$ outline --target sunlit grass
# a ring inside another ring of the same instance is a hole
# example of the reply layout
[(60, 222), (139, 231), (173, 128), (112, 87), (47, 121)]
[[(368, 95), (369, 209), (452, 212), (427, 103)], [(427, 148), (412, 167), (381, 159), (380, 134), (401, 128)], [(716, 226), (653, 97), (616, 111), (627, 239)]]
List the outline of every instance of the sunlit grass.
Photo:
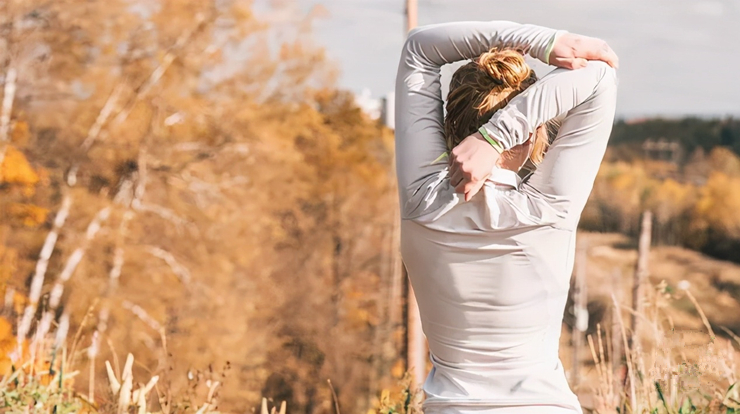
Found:
[[(642, 315), (638, 315), (643, 327), (634, 336), (625, 326), (620, 313), (614, 313), (622, 344), (627, 351), (622, 355), (610, 355), (608, 332), (599, 328), (595, 337), (589, 336), (588, 340), (598, 376), (598, 382), (594, 389), (597, 404), (596, 411), (601, 414), (620, 413), (680, 413), (740, 413), (740, 394), (738, 390), (738, 362), (740, 355), (735, 347), (740, 345), (740, 339), (727, 329), (723, 328), (732, 339), (718, 338), (695, 298), (688, 290), (671, 293), (664, 282), (648, 292), (647, 305)], [(687, 331), (676, 327), (671, 317), (664, 311), (675, 301), (686, 296), (694, 305), (706, 328), (706, 332)], [(614, 301), (614, 305), (631, 312)]]
[[(79, 384), (76, 380), (79, 372), (75, 366), (84, 354), (90, 356), (90, 348), (81, 348), (79, 331), (74, 339), (67, 338), (66, 323), (61, 323), (44, 334), (35, 333), (30, 339), (0, 338), (3, 344), (0, 365), (4, 371), (0, 380), (0, 413), (52, 413), (56, 414), (73, 413), (127, 413), (148, 414), (153, 412), (165, 414), (183, 413), (212, 414), (217, 413), (217, 394), (222, 382), (215, 379), (217, 375), (205, 375), (199, 372), (189, 374), (188, 388), (176, 394), (159, 381), (161, 376), (156, 375), (146, 378), (135, 378), (133, 373), (134, 359), (129, 353), (121, 370), (115, 360), (113, 364), (105, 360), (106, 375), (103, 395), (92, 396), (96, 389), (95, 377), (91, 376), (88, 384)], [(0, 318), (0, 325), (10, 325), (4, 318)], [(94, 373), (94, 366), (88, 358), (87, 363)], [(17, 329), (0, 329), (9, 334)], [(79, 389), (88, 389), (88, 394), (81, 393)]]
[[(632, 413), (667, 414), (740, 413), (740, 387), (737, 383), (740, 339), (727, 329), (722, 328), (729, 338), (718, 337), (692, 294), (688, 291), (671, 292), (663, 283), (648, 290), (645, 309), (639, 317), (643, 324), (634, 336), (625, 325), (622, 317), (633, 311), (614, 301), (622, 312), (613, 314), (619, 338), (613, 338), (609, 330), (599, 326), (596, 334), (587, 338), (594, 363), (593, 367), (581, 367), (582, 370), (596, 369), (598, 379), (593, 386), (595, 406), (593, 412), (601, 414)], [(217, 413), (218, 393), (223, 375), (216, 377), (190, 372), (188, 388), (175, 396), (160, 380), (159, 374), (146, 378), (133, 378), (134, 357), (129, 354), (122, 368), (106, 360), (105, 393), (93, 399), (77, 390), (84, 389), (95, 390), (94, 376), (89, 385), (76, 382), (78, 371), (75, 366), (88, 349), (81, 349), (78, 339), (68, 340), (64, 322), (41, 337), (37, 336), (8, 347), (8, 338), (0, 338), (3, 344), (2, 367), (5, 371), (0, 381), (0, 410), (4, 413), (181, 413)], [(420, 414), (423, 393), (414, 387), (407, 373), (394, 389), (382, 390), (369, 413), (388, 414)], [(705, 325), (706, 332), (682, 331), (665, 311), (674, 301), (688, 299), (694, 306)], [(291, 409), (283, 403), (262, 400), (261, 414), (284, 414)], [(612, 344), (615, 340), (627, 351), (614, 356)]]

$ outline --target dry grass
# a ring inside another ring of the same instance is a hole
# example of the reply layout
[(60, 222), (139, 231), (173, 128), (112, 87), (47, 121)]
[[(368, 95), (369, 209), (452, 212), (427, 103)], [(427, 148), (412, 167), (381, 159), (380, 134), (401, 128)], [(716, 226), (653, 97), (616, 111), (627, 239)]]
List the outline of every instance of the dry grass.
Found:
[[(699, 305), (688, 290), (672, 294), (667, 292), (667, 285), (664, 281), (648, 292), (648, 305), (640, 319), (644, 321), (645, 328), (633, 336), (624, 323), (620, 312), (613, 312), (620, 336), (619, 340), (626, 351), (623, 356), (611, 353), (609, 332), (598, 326), (596, 334), (588, 337), (591, 354), (597, 372), (598, 382), (594, 389), (595, 412), (602, 414), (621, 413), (733, 413), (740, 409), (740, 395), (737, 388), (738, 362), (740, 356), (733, 346), (733, 341), (717, 337)], [(706, 332), (691, 332), (691, 339), (676, 326), (664, 310), (670, 307), (671, 303), (683, 297), (688, 297), (696, 308), (705, 324)], [(614, 307), (625, 308), (614, 300)]]
[[(96, 388), (95, 377), (91, 376), (87, 387), (75, 382), (79, 373), (78, 365), (93, 367), (91, 355), (96, 354), (93, 345), (83, 348), (79, 341), (85, 320), (74, 338), (67, 337), (67, 319), (63, 317), (59, 325), (43, 334), (36, 333), (29, 339), (3, 338), (3, 358), (0, 365), (4, 371), (0, 380), (0, 413), (114, 413), (118, 414), (129, 413), (148, 414), (155, 410), (158, 414), (180, 413), (217, 414), (218, 391), (225, 373), (203, 372), (189, 372), (189, 387), (174, 396), (166, 381), (160, 381), (161, 375), (156, 375), (144, 380), (133, 376), (134, 357), (129, 353), (122, 368), (117, 360), (105, 362), (107, 373), (107, 386), (105, 395), (95, 397), (93, 393)], [(79, 393), (80, 388), (89, 389), (88, 394)], [(5, 319), (0, 318), (2, 325), (10, 325)], [(12, 332), (12, 329), (0, 329), (3, 332)]]
[[(645, 307), (638, 319), (643, 322), (634, 334), (627, 325), (632, 311), (628, 305), (629, 276), (622, 277), (618, 287), (606, 282), (616, 267), (628, 276), (636, 254), (616, 235), (582, 234), (581, 241), (589, 245), (589, 279), (590, 307), (607, 297), (606, 310), (595, 320), (588, 336), (589, 354), (579, 361), (581, 384), (574, 387), (585, 406), (584, 411), (604, 414), (621, 413), (679, 414), (698, 413), (740, 413), (740, 387), (737, 383), (740, 372), (740, 338), (732, 331), (740, 324), (739, 297), (733, 289), (740, 280), (740, 267), (677, 248), (662, 247), (652, 250), (650, 267), (652, 283), (646, 291)], [(133, 378), (134, 357), (129, 354), (122, 366), (115, 360), (105, 362), (107, 372), (106, 385), (103, 395), (93, 395), (96, 385), (94, 375), (88, 384), (79, 384), (78, 370), (89, 368), (94, 349), (81, 343), (79, 334), (67, 335), (68, 319), (64, 317), (43, 335), (36, 334), (20, 342), (12, 336), (0, 339), (6, 360), (0, 360), (0, 368), (4, 373), (0, 381), (0, 411), (10, 413), (200, 413), (217, 413), (218, 393), (228, 368), (216, 373), (211, 370), (188, 373), (189, 387), (180, 391), (170, 390), (166, 369), (147, 378)], [(413, 386), (407, 374), (395, 389), (383, 391), (375, 400), (371, 412), (382, 414), (421, 414), (422, 393)], [(286, 414), (286, 405), (262, 400), (261, 414)], [(570, 364), (567, 329), (561, 351), (565, 365)], [(1, 318), (0, 333), (18, 330)], [(161, 339), (166, 354), (167, 341), (164, 335)], [(80, 332), (87, 323), (83, 319)]]
[[(737, 387), (740, 343), (734, 333), (740, 326), (740, 271), (739, 265), (712, 259), (698, 253), (677, 247), (654, 247), (650, 254), (649, 269), (651, 289), (647, 289), (643, 314), (637, 316), (642, 325), (634, 335), (629, 328), (631, 280), (637, 253), (624, 236), (612, 234), (581, 233), (578, 242), (586, 244), (588, 251), (588, 276), (589, 306), (592, 316), (589, 332), (590, 353), (578, 361), (582, 380), (574, 389), (587, 410), (600, 413), (739, 413)], [(563, 335), (561, 354), (566, 357), (571, 355), (568, 342), (569, 332)], [(620, 354), (614, 355), (615, 339), (621, 343)], [(574, 361), (564, 360), (567, 366)]]

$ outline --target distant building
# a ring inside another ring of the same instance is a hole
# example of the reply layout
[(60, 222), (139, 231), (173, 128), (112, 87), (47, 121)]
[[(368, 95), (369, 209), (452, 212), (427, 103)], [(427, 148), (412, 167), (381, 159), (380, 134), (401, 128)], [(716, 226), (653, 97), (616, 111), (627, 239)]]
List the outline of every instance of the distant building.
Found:
[(668, 140), (662, 137), (658, 139), (647, 139), (642, 146), (646, 159), (665, 161), (667, 161), (677, 165), (680, 161), (683, 154), (683, 147), (677, 142)]

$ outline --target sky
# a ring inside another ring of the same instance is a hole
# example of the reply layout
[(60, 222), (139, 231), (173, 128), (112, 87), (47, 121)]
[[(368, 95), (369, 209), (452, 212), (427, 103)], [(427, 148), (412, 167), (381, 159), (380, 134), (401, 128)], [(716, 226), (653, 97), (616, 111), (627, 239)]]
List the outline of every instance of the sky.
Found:
[[(419, 25), (464, 20), (507, 20), (540, 25), (601, 38), (607, 41), (620, 57), (618, 115), (625, 118), (659, 116), (674, 117), (693, 115), (705, 117), (740, 115), (740, 0), (418, 0)], [(340, 72), (339, 85), (357, 93), (368, 88), (375, 98), (392, 91), (401, 48), (405, 38), (404, 0), (256, 0), (255, 10), (280, 9), (286, 13), (305, 14), (319, 6), (326, 10), (313, 22), (313, 34), (315, 42), (325, 47), (329, 58), (335, 62)], [(546, 72), (547, 66), (534, 66), (540, 76)]]

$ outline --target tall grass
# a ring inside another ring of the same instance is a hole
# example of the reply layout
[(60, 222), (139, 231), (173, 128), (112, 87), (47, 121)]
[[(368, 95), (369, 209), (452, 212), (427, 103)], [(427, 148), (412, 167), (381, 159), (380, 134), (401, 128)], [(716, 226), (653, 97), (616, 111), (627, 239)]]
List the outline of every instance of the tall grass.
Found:
[[(702, 309), (688, 290), (672, 292), (664, 282), (646, 289), (645, 308), (636, 317), (641, 320), (641, 329), (634, 334), (625, 326), (623, 314), (629, 315), (635, 312), (613, 299), (612, 322), (617, 329), (603, 329), (599, 324), (596, 334), (587, 337), (598, 379), (592, 389), (595, 405), (592, 409), (584, 408), (584, 413), (611, 414), (740, 414), (740, 386), (738, 382), (740, 354), (734, 347), (740, 345), (740, 338), (723, 327), (730, 339), (717, 337)], [(395, 390), (384, 390), (376, 403), (375, 412), (381, 414), (420, 414), (421, 391), (413, 388), (407, 374)], [(672, 303), (685, 297), (691, 300), (707, 331), (698, 332), (677, 327), (668, 311)], [(580, 366), (581, 374), (584, 378), (593, 367)], [(615, 339), (611, 332), (619, 332)]]
[[(740, 398), (737, 365), (740, 355), (734, 347), (740, 345), (740, 339), (724, 327), (731, 339), (718, 338), (697, 301), (688, 290), (673, 291), (663, 282), (647, 292), (646, 307), (638, 317), (643, 322), (638, 332), (630, 332), (623, 322), (622, 313), (633, 311), (614, 301), (613, 322), (617, 325), (620, 338), (612, 338), (608, 330), (602, 330), (600, 325), (595, 336), (589, 335), (588, 340), (598, 377), (597, 384), (594, 388), (596, 406), (594, 411), (600, 414), (623, 413), (679, 414), (698, 413), (740, 413)], [(667, 311), (673, 301), (687, 297), (693, 304), (705, 327), (706, 332), (678, 328)], [(624, 353), (612, 355), (614, 347), (609, 345), (615, 341), (620, 341)]]
[[(604, 329), (599, 324), (596, 334), (587, 337), (597, 376), (593, 389), (595, 405), (592, 411), (599, 414), (667, 414), (740, 413), (740, 385), (738, 381), (738, 369), (740, 338), (724, 327), (720, 327), (729, 338), (718, 337), (695, 298), (688, 290), (671, 291), (665, 282), (647, 290), (644, 311), (636, 316), (642, 321), (640, 331), (632, 333), (625, 325), (623, 316), (631, 314), (632, 310), (614, 300), (612, 322), (617, 329)], [(217, 413), (218, 392), (224, 375), (211, 375), (207, 372), (189, 372), (190, 383), (186, 390), (175, 394), (158, 375), (147, 378), (134, 378), (133, 371), (134, 358), (130, 353), (121, 368), (117, 360), (105, 362), (107, 375), (104, 394), (92, 399), (91, 395), (96, 388), (95, 377), (90, 377), (91, 384), (77, 383), (78, 366), (90, 365), (90, 347), (82, 348), (80, 339), (85, 319), (74, 338), (67, 338), (68, 319), (64, 317), (43, 335), (34, 335), (28, 340), (14, 339), (13, 346), (9, 348), (7, 338), (0, 340), (6, 355), (0, 361), (0, 411), (7, 413), (150, 413), (152, 409), (162, 413)], [(422, 392), (414, 387), (408, 372), (395, 389), (382, 391), (370, 412), (381, 414), (421, 414)], [(705, 325), (702, 331), (683, 329), (675, 325), (669, 311), (673, 302), (687, 297)], [(261, 414), (286, 414), (285, 404), (268, 409), (267, 400), (262, 400)], [(0, 319), (0, 333), (15, 331), (5, 319)], [(89, 389), (87, 394), (80, 393), (79, 389)]]
[[(129, 353), (122, 368), (118, 365), (118, 360), (105, 361), (106, 375), (103, 395), (95, 396), (96, 385), (94, 357), (97, 353), (95, 338), (89, 346), (83, 348), (80, 340), (87, 318), (83, 319), (81, 326), (73, 338), (68, 338), (68, 319), (65, 314), (56, 326), (37, 332), (28, 339), (12, 336), (13, 331), (18, 332), (18, 326), (12, 327), (5, 318), (0, 318), (0, 333), (9, 333), (11, 337), (0, 338), (0, 413), (106, 413), (127, 413), (148, 414), (154, 411), (164, 414), (186, 413), (209, 414), (217, 413), (217, 403), (218, 391), (225, 373), (197, 372), (188, 373), (189, 384), (186, 389), (176, 393), (168, 387), (168, 382), (160, 381), (161, 376), (155, 375), (148, 378), (135, 378), (133, 373), (134, 357)], [(79, 367), (87, 364), (91, 373), (88, 386), (77, 382)], [(79, 389), (88, 389), (88, 394), (81, 393)], [(162, 342), (166, 348), (166, 341), (163, 336)], [(39, 327), (42, 321), (35, 320)]]

